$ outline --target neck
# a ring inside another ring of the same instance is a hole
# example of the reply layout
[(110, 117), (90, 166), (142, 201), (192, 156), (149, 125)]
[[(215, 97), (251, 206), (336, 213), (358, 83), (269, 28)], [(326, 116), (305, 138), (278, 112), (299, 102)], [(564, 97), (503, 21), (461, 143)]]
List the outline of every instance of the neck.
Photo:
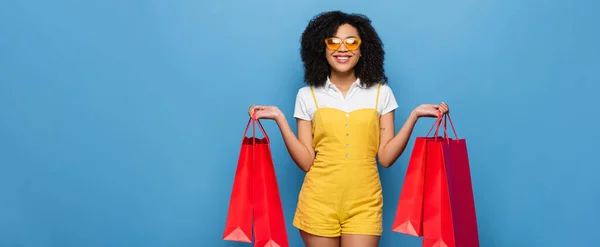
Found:
[(354, 83), (357, 79), (355, 75), (354, 70), (350, 70), (352, 71), (342, 73), (333, 71), (330, 74), (330, 81), (337, 87), (343, 90), (350, 87), (352, 83)]

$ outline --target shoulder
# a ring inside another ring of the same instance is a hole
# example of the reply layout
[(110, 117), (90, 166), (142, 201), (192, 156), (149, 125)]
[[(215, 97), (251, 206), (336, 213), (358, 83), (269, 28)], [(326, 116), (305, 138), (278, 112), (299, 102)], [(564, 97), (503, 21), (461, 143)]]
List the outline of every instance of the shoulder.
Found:
[(392, 89), (389, 85), (385, 84), (379, 84), (374, 86), (375, 88), (379, 88), (378, 106), (378, 110), (381, 115), (383, 115), (390, 112), (398, 107), (398, 105)]
[(372, 86), (367, 89), (367, 90), (375, 92), (379, 90), (380, 95), (386, 95), (393, 94), (393, 89), (387, 84), (380, 83), (378, 84), (372, 85)]
[(395, 101), (395, 97), (393, 89), (387, 84), (379, 84), (381, 85), (380, 92), (380, 98), (383, 98), (389, 100)]
[(311, 87), (309, 86), (304, 86), (300, 88), (299, 88), (297, 93), (299, 94), (297, 95), (306, 95), (311, 93)]
[(393, 89), (387, 84), (379, 84), (381, 88), (380, 87), (381, 92), (386, 93), (393, 93)]
[(311, 90), (310, 86), (305, 86), (298, 89), (296, 97), (297, 102), (298, 101), (304, 101), (307, 97), (311, 95)]
[(307, 106), (314, 104), (314, 98), (313, 94), (316, 95), (320, 92), (318, 87), (305, 86), (299, 89), (298, 89), (296, 97), (296, 104), (301, 104)]
[(301, 87), (297, 92), (297, 99), (299, 100), (303, 100), (308, 99), (312, 100), (313, 94), (313, 93), (316, 94), (323, 93), (321, 92), (325, 89), (323, 87), (307, 86), (303, 86), (305, 87)]
[(294, 115), (295, 118), (306, 120), (311, 120), (313, 114), (316, 109), (315, 103), (312, 98), (312, 92), (310, 86), (301, 87), (297, 92)]

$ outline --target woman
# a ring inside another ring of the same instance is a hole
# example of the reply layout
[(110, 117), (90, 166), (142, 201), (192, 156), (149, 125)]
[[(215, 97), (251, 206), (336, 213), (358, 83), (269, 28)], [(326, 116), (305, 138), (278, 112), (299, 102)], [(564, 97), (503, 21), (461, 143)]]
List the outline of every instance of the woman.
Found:
[(384, 73), (384, 52), (382, 42), (366, 16), (333, 11), (320, 14), (310, 21), (301, 37), (301, 55), (304, 65), (304, 80), (308, 85), (300, 89), (297, 94), (294, 116), (297, 122), (297, 138), (291, 129), (283, 113), (275, 106), (251, 106), (248, 113), (260, 119), (274, 119), (280, 129), (287, 149), (297, 166), (307, 173), (303, 183), (293, 223), (300, 231), (303, 241), (307, 247), (374, 247), (378, 245), (382, 229), (382, 193), (376, 158), (383, 167), (390, 167), (402, 153), (406, 146), (414, 126), (420, 117), (437, 117), (439, 113), (446, 114), (449, 107), (445, 104), (423, 104), (413, 110), (398, 134), (394, 133), (394, 112), (398, 105)]

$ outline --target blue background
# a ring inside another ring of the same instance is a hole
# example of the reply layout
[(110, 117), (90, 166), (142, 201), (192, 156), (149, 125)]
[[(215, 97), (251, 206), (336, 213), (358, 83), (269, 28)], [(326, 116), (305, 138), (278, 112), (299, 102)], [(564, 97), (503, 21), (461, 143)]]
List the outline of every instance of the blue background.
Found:
[[(335, 1), (198, 1), (182, 0), (160, 1), (66, 1), (7, 0), (0, 3), (0, 247), (189, 246), (252, 246), (221, 240), (236, 163), (247, 117), (246, 110), (253, 103), (280, 106), (295, 130), (292, 114), (296, 93), (302, 85), (302, 66), (299, 56), (299, 37), (309, 19), (319, 12), (336, 9), (369, 15), (383, 40), (387, 51), (386, 69), (400, 106), (395, 115), (398, 130), (412, 108), (422, 103), (449, 102), (458, 135), (468, 142), (482, 247), (546, 246), (596, 246), (600, 240), (600, 204), (598, 146), (600, 58), (599, 1), (458, 0), (454, 1)], [(289, 158), (275, 123), (262, 121), (271, 139), (291, 246), (302, 246), (297, 230), (291, 224), (303, 174)], [(381, 246), (420, 246), (420, 239), (390, 232), (391, 225), (413, 140), (393, 168), (381, 169), (385, 200), (384, 233)], [(417, 124), (413, 137), (424, 135), (434, 120), (425, 118)]]

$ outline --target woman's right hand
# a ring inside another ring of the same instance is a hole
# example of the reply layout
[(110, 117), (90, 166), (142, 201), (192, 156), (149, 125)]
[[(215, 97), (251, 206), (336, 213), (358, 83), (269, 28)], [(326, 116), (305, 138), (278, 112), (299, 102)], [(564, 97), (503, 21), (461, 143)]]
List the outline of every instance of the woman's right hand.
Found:
[(412, 111), (416, 114), (417, 118), (424, 117), (439, 117), (437, 116), (441, 114), (443, 115), (447, 114), (449, 112), (449, 108), (447, 104), (443, 102), (441, 102), (441, 103), (437, 105), (431, 104), (424, 104), (419, 106)]
[(284, 115), (282, 113), (276, 106), (261, 106), (253, 105), (249, 108), (248, 112), (249, 116), (252, 116), (254, 112), (256, 112), (256, 116), (255, 114), (256, 119), (269, 119), (276, 120)]

